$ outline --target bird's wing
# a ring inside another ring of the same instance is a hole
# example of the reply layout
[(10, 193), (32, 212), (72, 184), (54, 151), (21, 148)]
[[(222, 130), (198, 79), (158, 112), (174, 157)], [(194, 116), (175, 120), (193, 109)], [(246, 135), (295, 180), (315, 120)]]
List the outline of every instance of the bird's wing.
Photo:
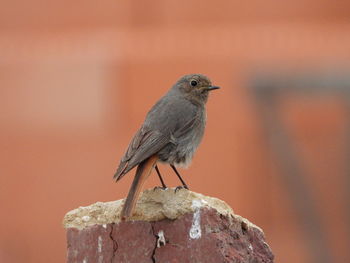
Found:
[(170, 142), (170, 134), (168, 135), (155, 130), (150, 129), (145, 126), (141, 127), (133, 138), (125, 154), (122, 159), (116, 172), (113, 178), (118, 181), (129, 171), (137, 165), (146, 159), (153, 155)]

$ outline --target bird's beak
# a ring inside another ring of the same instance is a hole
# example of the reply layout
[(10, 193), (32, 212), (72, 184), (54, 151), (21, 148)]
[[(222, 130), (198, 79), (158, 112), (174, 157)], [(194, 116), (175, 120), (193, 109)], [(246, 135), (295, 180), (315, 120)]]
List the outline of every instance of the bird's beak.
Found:
[(211, 86), (207, 88), (209, 91), (216, 90), (216, 89), (220, 89), (220, 87), (216, 86)]

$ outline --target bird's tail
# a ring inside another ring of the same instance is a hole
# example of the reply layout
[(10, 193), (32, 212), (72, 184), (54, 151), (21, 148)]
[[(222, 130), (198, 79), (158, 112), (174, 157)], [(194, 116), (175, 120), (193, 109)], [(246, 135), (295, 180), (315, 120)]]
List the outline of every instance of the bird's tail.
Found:
[(137, 200), (143, 185), (145, 181), (149, 176), (158, 159), (158, 156), (154, 155), (153, 155), (142, 162), (138, 165), (135, 176), (127, 197), (122, 210), (121, 214), (121, 218), (124, 220), (129, 218), (132, 214)]

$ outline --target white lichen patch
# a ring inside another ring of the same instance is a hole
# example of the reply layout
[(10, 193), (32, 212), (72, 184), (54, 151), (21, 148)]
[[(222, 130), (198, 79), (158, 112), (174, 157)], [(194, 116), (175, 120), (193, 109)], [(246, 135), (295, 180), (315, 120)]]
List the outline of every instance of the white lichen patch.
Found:
[(100, 236), (98, 236), (98, 242), (97, 247), (99, 255), (98, 258), (98, 263), (103, 263), (103, 259), (102, 248), (102, 237)]
[(102, 238), (100, 235), (98, 238), (98, 252), (101, 253), (102, 251)]
[(90, 216), (86, 216), (88, 215), (84, 216), (83, 215), (82, 219), (84, 222), (88, 222), (90, 220)]
[(195, 198), (192, 202), (192, 207), (194, 210), (193, 218), (191, 227), (189, 233), (190, 238), (193, 239), (197, 239), (201, 238), (201, 223), (200, 225), (201, 219), (201, 214), (200, 216), (201, 211), (200, 211), (203, 204), (202, 200), (196, 199)]
[(160, 230), (157, 235), (158, 239), (157, 240), (157, 246), (158, 248), (165, 245), (166, 243), (165, 237), (164, 235), (164, 231), (162, 230)]

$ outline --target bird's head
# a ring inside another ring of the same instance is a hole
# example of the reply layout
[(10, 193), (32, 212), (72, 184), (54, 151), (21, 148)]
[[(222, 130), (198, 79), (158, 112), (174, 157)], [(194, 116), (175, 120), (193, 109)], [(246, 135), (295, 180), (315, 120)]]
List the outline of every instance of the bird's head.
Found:
[(174, 88), (175, 88), (179, 90), (189, 99), (200, 103), (204, 103), (207, 101), (209, 92), (216, 89), (220, 88), (216, 86), (213, 86), (209, 78), (203, 75), (199, 74), (192, 74), (190, 75), (186, 75), (179, 79), (175, 85)]

